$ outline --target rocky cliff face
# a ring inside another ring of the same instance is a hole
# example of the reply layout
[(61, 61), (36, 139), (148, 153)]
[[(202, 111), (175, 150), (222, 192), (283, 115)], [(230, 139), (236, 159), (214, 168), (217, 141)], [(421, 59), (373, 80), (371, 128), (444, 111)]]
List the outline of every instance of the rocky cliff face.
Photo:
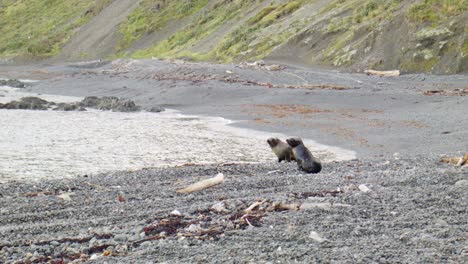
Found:
[[(301, 64), (337, 67), (347, 70), (358, 71), (369, 68), (382, 70), (399, 69), (403, 72), (422, 72), (440, 74), (452, 74), (468, 71), (468, 11), (468, 2), (464, 0), (316, 0), (183, 0), (97, 1), (81, 0), (73, 7), (76, 11), (72, 14), (61, 14), (61, 19), (50, 19), (59, 14), (56, 9), (64, 4), (60, 0), (40, 2), (55, 2), (41, 6), (43, 12), (33, 17), (40, 20), (42, 16), (49, 16), (50, 28), (46, 40), (39, 41), (40, 37), (32, 34), (33, 38), (23, 38), (22, 42), (28, 49), (16, 49), (10, 42), (14, 35), (12, 23), (17, 23), (10, 15), (22, 5), (22, 1), (1, 0), (0, 32), (11, 38), (0, 37), (0, 56), (22, 56), (27, 55), (55, 57), (61, 60), (68, 59), (129, 57), (142, 58), (152, 57), (165, 58), (179, 58), (225, 62), (264, 59), (264, 58)], [(18, 20), (31, 21), (17, 13)], [(41, 42), (53, 48), (42, 50)]]

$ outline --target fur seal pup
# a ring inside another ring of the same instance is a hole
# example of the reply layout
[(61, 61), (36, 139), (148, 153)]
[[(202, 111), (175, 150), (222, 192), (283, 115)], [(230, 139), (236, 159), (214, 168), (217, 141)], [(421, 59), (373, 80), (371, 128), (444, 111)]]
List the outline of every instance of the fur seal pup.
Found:
[(292, 161), (290, 160), (295, 160), (292, 148), (286, 143), (277, 138), (268, 138), (267, 142), (271, 148), (278, 158), (278, 162), (285, 160), (288, 162)]
[(290, 138), (286, 140), (289, 145), (292, 149), (293, 153), (299, 169), (308, 173), (319, 173), (322, 168), (321, 162), (313, 156), (307, 147), (303, 143), (302, 139), (298, 138)]

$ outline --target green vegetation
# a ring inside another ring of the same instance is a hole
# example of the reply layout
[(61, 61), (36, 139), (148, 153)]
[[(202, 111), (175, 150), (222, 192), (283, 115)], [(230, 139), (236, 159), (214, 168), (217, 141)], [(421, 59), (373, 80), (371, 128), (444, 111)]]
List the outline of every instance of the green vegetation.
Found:
[[(468, 11), (468, 0), (336, 0), (330, 1), (300, 0), (141, 0), (139, 4), (119, 26), (120, 40), (115, 44), (113, 39), (106, 39), (115, 49), (110, 58), (131, 56), (137, 58), (157, 57), (162, 58), (183, 58), (195, 60), (213, 60), (221, 62), (264, 59), (274, 50), (281, 53), (283, 47), (298, 47), (298, 55), (307, 62), (341, 66), (355, 65), (359, 61), (378, 61), (382, 68), (393, 64), (403, 70), (413, 72), (445, 69), (465, 60), (468, 55), (468, 43), (463, 37), (467, 32), (460, 15)], [(115, 0), (0, 0), (0, 57), (43, 58), (57, 55), (66, 41), (84, 24), (99, 13)], [(386, 41), (390, 36), (382, 34), (408, 34), (407, 40), (402, 39), (400, 45), (392, 45)], [(130, 50), (151, 39), (158, 41), (131, 54)], [(94, 53), (88, 50), (80, 50), (80, 57), (86, 58)], [(152, 35), (135, 45), (131, 45), (147, 35)], [(396, 56), (389, 64), (387, 56)], [(381, 48), (385, 48), (385, 54), (381, 54)], [(404, 23), (403, 27), (399, 28), (398, 23)]]
[(464, 12), (468, 11), (468, 1), (464, 0), (425, 0), (423, 1), (419, 1), (411, 6), (407, 14), (409, 20), (415, 22), (423, 22), (428, 21), (434, 23), (448, 18), (449, 17), (458, 15)]
[(406, 72), (431, 72), (433, 68), (438, 62), (439, 60), (436, 58), (430, 58), (432, 59), (424, 60), (420, 60), (422, 59), (416, 60), (410, 60), (403, 62), (400, 69)]
[[(249, 52), (250, 44), (255, 40), (257, 32), (273, 24), (282, 18), (291, 14), (302, 6), (307, 1), (301, 0), (294, 0), (281, 4), (268, 6), (263, 9), (255, 16), (248, 20), (246, 24), (239, 27), (225, 37), (215, 50), (215, 55), (217, 60), (225, 62), (229, 62), (233, 60), (241, 54)], [(255, 51), (250, 56), (254, 58), (260, 58), (265, 55), (277, 44), (282, 40), (286, 39), (287, 35), (282, 35), (283, 38), (276, 38), (276, 41), (272, 39), (266, 42), (261, 43)]]
[(53, 56), (57, 54), (62, 46), (69, 38), (75, 29), (88, 21), (92, 17), (97, 14), (109, 4), (112, 0), (76, 0), (72, 1), (54, 0), (19, 0), (15, 1), (11, 0), (2, 0), (0, 3), (0, 56), (45, 57)]
[(190, 57), (197, 60), (202, 59), (208, 59), (212, 54), (192, 54), (185, 49), (212, 33), (220, 27), (226, 22), (241, 14), (241, 11), (244, 10), (253, 4), (252, 1), (246, 0), (225, 0), (215, 5), (210, 9), (198, 15), (190, 25), (182, 30), (179, 31), (167, 39), (158, 43), (153, 47), (136, 52), (133, 56), (137, 58), (150, 57), (148, 56), (165, 57)]
[(140, 4), (129, 16), (127, 22), (122, 24), (119, 31), (122, 33), (123, 37), (117, 46), (117, 51), (120, 51), (129, 47), (136, 40), (142, 37), (144, 34), (156, 32), (162, 28), (171, 20), (177, 20), (193, 14), (197, 12), (207, 4), (208, 0), (173, 1), (165, 0), (143, 0)]

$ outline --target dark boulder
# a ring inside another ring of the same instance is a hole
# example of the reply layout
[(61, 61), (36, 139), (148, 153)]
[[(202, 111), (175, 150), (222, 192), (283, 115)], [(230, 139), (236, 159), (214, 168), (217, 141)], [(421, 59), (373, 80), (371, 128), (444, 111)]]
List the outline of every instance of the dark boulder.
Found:
[(1, 108), (6, 109), (17, 109), (36, 110), (46, 110), (49, 108), (50, 104), (49, 102), (40, 98), (36, 97), (24, 97), (17, 101), (12, 101), (8, 103), (2, 105)]
[(7, 86), (17, 88), (25, 88), (26, 86), (26, 84), (25, 83), (20, 81), (16, 79), (10, 79), (8, 80), (0, 80), (0, 86)]

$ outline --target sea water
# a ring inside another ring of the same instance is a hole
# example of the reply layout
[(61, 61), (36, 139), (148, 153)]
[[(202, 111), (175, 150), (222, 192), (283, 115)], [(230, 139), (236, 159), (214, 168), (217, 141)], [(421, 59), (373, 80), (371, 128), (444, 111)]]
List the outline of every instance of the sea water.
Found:
[[(158, 113), (143, 112), (133, 113), (112, 112), (89, 109), (83, 112), (69, 111), (0, 110), (0, 182), (16, 180), (34, 180), (71, 177), (120, 170), (135, 170), (143, 168), (171, 166), (190, 164), (202, 164), (232, 162), (247, 163), (274, 162), (276, 159), (265, 140), (272, 136), (284, 138), (288, 136), (232, 127), (233, 121), (218, 117), (194, 116), (184, 115), (173, 109)], [(26, 96), (37, 96), (48, 101), (59, 102), (77, 102), (83, 98), (74, 97), (27, 93), (18, 88), (0, 87), (0, 104)], [(324, 161), (353, 159), (355, 152), (319, 144), (311, 140), (305, 140), (306, 145), (311, 146), (315, 155)]]

